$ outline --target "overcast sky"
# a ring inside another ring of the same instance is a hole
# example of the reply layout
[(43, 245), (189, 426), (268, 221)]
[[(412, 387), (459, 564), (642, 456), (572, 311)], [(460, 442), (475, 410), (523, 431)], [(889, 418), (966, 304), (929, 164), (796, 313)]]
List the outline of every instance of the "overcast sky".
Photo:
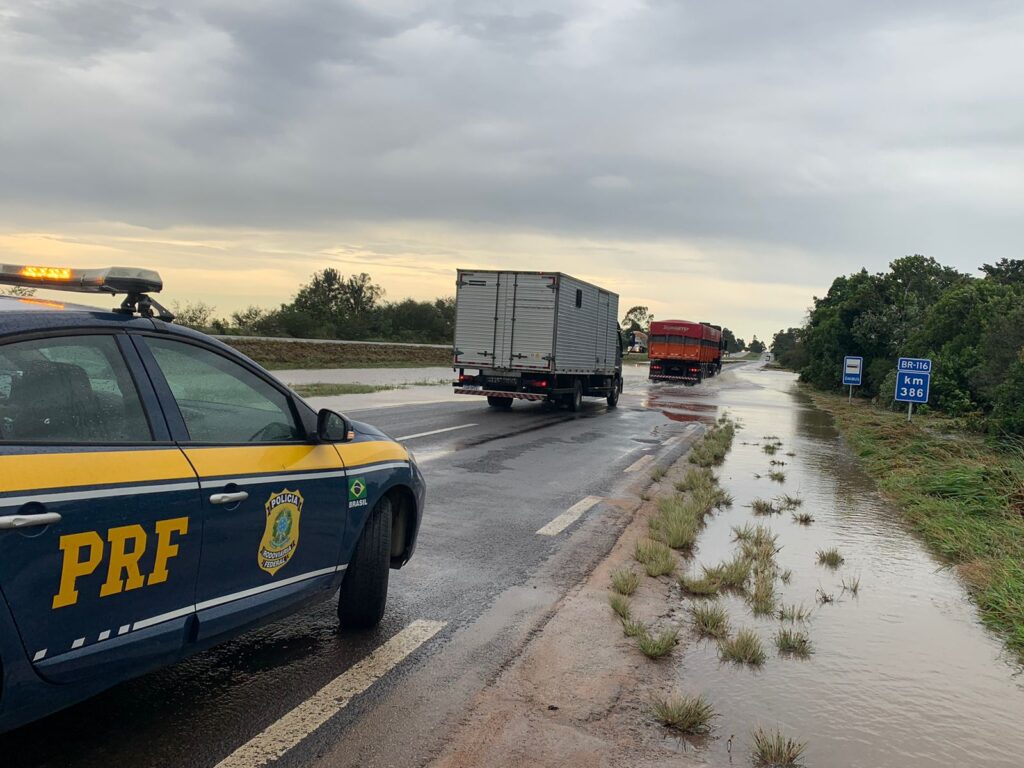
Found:
[(814, 295), (824, 293), (834, 276), (860, 269), (879, 270), (902, 254), (923, 253), (967, 271), (999, 257), (1019, 257), (1024, 223), (1024, 9), (1014, 2), (646, 2), (344, 2), (330, 1), (146, 2), (0, 2), (0, 261), (53, 260), (74, 266), (145, 265), (162, 270), (168, 299), (205, 299), (224, 313), (250, 303), (272, 305), (287, 299), (312, 271), (328, 266), (370, 273), (394, 299), (452, 294), (455, 266), (561, 270), (619, 291), (622, 305), (648, 304), (658, 317), (718, 320), (748, 338), (799, 323)]

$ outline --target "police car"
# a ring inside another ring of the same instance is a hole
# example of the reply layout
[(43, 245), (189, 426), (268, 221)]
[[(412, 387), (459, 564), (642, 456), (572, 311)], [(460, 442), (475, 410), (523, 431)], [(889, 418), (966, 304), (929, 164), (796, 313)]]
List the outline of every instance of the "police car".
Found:
[(411, 453), (379, 431), (326, 409), (317, 412), (253, 361), (208, 336), (171, 323), (172, 318), (150, 295), (163, 287), (158, 273), (137, 269), (72, 270), (68, 268), (0, 265), (0, 284), (125, 295), (121, 306), (109, 311), (27, 297), (0, 297), (0, 731), (11, 729), (130, 678), (175, 661), (340, 592), (338, 611), (342, 627), (363, 628), (378, 624), (385, 608), (389, 568), (401, 568), (413, 554), (424, 500), (424, 481)]

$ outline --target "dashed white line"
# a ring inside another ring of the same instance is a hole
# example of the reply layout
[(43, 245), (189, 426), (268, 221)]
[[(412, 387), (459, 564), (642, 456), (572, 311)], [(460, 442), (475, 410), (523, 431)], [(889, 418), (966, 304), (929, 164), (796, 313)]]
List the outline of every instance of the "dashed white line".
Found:
[(280, 758), (340, 711), (356, 696), (365, 691), (444, 627), (445, 621), (416, 620), (351, 668), (330, 682), (311, 697), (297, 706), (217, 764), (217, 768), (251, 768), (268, 764)]
[(602, 498), (597, 496), (588, 496), (575, 504), (563, 513), (544, 526), (535, 533), (539, 535), (552, 536), (556, 536), (577, 520), (586, 512), (602, 500)]
[(394, 438), (398, 441), (404, 441), (454, 431), (477, 426), (475, 423), (471, 423), (445, 428)]
[(638, 471), (653, 461), (654, 457), (648, 454), (643, 456), (636, 461), (624, 470), (625, 473), (630, 473)]

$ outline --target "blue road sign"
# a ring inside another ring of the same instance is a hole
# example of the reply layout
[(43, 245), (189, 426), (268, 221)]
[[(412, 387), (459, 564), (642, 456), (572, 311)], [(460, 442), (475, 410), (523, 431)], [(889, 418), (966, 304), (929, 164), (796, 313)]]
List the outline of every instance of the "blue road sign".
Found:
[(908, 371), (906, 372), (930, 373), (932, 369), (932, 361), (929, 359), (907, 358), (899, 358), (897, 368), (898, 372)]
[(898, 371), (894, 400), (903, 402), (923, 404), (928, 402), (930, 383), (930, 373), (922, 373), (902, 371)]
[(844, 358), (843, 377), (843, 385), (860, 386), (862, 382), (863, 357), (857, 356), (847, 356)]

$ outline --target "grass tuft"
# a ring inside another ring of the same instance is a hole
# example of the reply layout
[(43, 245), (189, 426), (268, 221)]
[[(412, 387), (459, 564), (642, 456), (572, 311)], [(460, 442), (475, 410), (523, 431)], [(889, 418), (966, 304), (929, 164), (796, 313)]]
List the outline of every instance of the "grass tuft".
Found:
[(779, 508), (784, 511), (797, 509), (803, 504), (803, 500), (796, 496), (792, 496), (788, 494), (784, 494), (778, 498)]
[(803, 525), (809, 525), (815, 522), (815, 518), (808, 512), (799, 512), (792, 515), (793, 521)]
[(759, 727), (752, 732), (753, 749), (752, 756), (753, 764), (761, 768), (792, 768), (799, 765), (799, 761), (806, 747), (805, 743), (795, 741), (785, 736), (777, 728), (773, 731), (767, 731)]
[(778, 445), (770, 443), (762, 446), (763, 452), (769, 455), (774, 455), (778, 450)]
[(626, 620), (630, 619), (630, 606), (629, 599), (623, 595), (615, 593), (609, 595), (609, 604), (612, 609), (622, 620)]
[(792, 577), (792, 570), (786, 569), (779, 574), (780, 580), (785, 584), (789, 584)]
[(731, 447), (735, 433), (735, 424), (727, 419), (723, 423), (720, 419), (720, 423), (708, 431), (698, 443), (694, 445), (689, 454), (689, 462), (698, 466), (706, 468), (720, 464)]
[(755, 515), (766, 515), (777, 514), (782, 511), (774, 505), (772, 501), (761, 499), (754, 499), (751, 503), (751, 507)]
[(781, 627), (777, 633), (775, 639), (776, 645), (780, 653), (805, 658), (809, 657), (813, 651), (811, 642), (806, 632), (788, 627)]
[(823, 588), (819, 587), (816, 591), (816, 598), (818, 603), (822, 605), (834, 603), (836, 599), (834, 594), (825, 592)]
[(643, 633), (646, 629), (642, 622), (630, 619), (623, 619), (622, 624), (624, 635), (627, 637), (636, 637)]
[(651, 479), (655, 482), (660, 482), (664, 478), (667, 472), (666, 468), (662, 467), (656, 467), (651, 474)]
[(649, 524), (653, 536), (673, 549), (689, 551), (695, 546), (705, 511), (692, 501), (678, 494), (660, 498), (658, 504), (658, 513), (650, 519)]
[(724, 638), (719, 642), (719, 656), (724, 661), (759, 666), (763, 664), (766, 659), (766, 655), (759, 636), (752, 630), (745, 628), (739, 630), (735, 636)]
[(621, 595), (631, 595), (635, 592), (639, 585), (640, 578), (634, 571), (627, 569), (620, 569), (611, 574), (612, 589)]
[(654, 716), (664, 725), (684, 733), (694, 734), (709, 731), (711, 726), (711, 720), (717, 716), (709, 702), (702, 695), (693, 697), (685, 696), (673, 696), (666, 698), (658, 698), (653, 701), (652, 705)]
[(844, 576), (841, 582), (842, 588), (844, 592), (850, 592), (852, 595), (857, 596), (859, 592), (860, 584), (860, 576), (847, 578)]
[(768, 474), (769, 480), (780, 483), (784, 483), (786, 478), (785, 472), (778, 470), (771, 470)]
[(717, 639), (727, 637), (729, 629), (728, 617), (724, 608), (715, 603), (700, 603), (691, 606), (690, 611), (695, 631), (702, 637), (711, 637)]
[(799, 605), (794, 604), (781, 606), (777, 614), (780, 621), (797, 622), (801, 622), (808, 621), (812, 615), (812, 610), (806, 607), (802, 603)]
[(750, 607), (755, 616), (762, 616), (773, 615), (776, 611), (777, 598), (774, 586), (774, 580), (768, 571), (759, 571), (755, 579), (754, 586), (749, 596)]
[(678, 630), (673, 628), (668, 630), (663, 631), (656, 636), (652, 636), (646, 629), (636, 636), (638, 647), (648, 658), (655, 659), (660, 658), (671, 652), (678, 642)]
[(706, 577), (702, 578), (696, 578), (684, 575), (679, 577), (679, 585), (682, 590), (689, 595), (697, 597), (712, 597), (717, 596), (720, 590), (720, 586), (718, 582), (712, 579)]
[(818, 550), (817, 555), (818, 563), (826, 566), (832, 569), (836, 569), (846, 561), (837, 548), (832, 547), (826, 550)]
[(671, 573), (674, 569), (676, 563), (671, 551), (667, 545), (661, 542), (648, 539), (637, 542), (634, 552), (634, 558), (643, 565), (648, 576), (655, 577)]
[(751, 574), (751, 564), (750, 560), (739, 555), (728, 561), (724, 561), (716, 566), (710, 567), (704, 566), (703, 568), (706, 580), (713, 580), (723, 588), (739, 591), (744, 590)]

